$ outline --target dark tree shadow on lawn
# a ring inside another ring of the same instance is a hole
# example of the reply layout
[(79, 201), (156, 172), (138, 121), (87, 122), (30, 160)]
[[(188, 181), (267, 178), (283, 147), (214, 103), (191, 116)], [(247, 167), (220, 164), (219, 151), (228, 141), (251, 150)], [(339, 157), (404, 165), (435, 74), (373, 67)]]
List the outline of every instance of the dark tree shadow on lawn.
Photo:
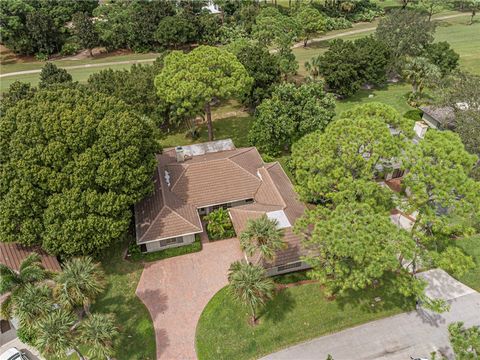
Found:
[(384, 284), (377, 287), (371, 287), (361, 290), (351, 290), (335, 297), (336, 302), (341, 309), (343, 309), (347, 306), (351, 306), (359, 308), (363, 311), (373, 313), (384, 311), (391, 311), (395, 309), (401, 309), (404, 311), (409, 311), (415, 309), (415, 300), (412, 298), (406, 298), (398, 292), (394, 283), (392, 283), (387, 279)]
[(272, 321), (273, 323), (277, 323), (283, 321), (287, 313), (293, 310), (296, 305), (296, 300), (292, 296), (288, 289), (283, 289), (278, 291), (273, 299), (266, 304), (265, 308), (261, 311), (260, 316), (266, 320)]

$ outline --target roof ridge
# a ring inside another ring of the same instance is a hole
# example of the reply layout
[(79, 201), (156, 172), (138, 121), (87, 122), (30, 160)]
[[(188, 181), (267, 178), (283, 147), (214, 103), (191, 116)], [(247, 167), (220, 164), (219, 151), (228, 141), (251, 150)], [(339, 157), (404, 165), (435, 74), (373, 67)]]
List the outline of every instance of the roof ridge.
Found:
[[(287, 206), (287, 205), (282, 195), (278, 189), (277, 185), (276, 185), (266, 167), (264, 166), (263, 168), (268, 176), (268, 177), (271, 182), (273, 186), (274, 191), (276, 192), (280, 199), (282, 204), (283, 204), (283, 208), (284, 210)], [(255, 196), (258, 191), (258, 188), (257, 191), (255, 194)]]
[[(187, 164), (171, 163), (173, 164), (166, 164), (165, 167), (169, 165), (172, 165), (181, 166), (183, 170), (181, 172), (178, 177), (172, 185), (171, 183), (169, 188), (172, 193), (173, 187), (177, 184), (179, 180), (183, 175), (187, 169), (189, 165)], [(166, 169), (165, 171), (167, 171)]]
[[(167, 207), (169, 209), (184, 220), (188, 223), (197, 228), (198, 229), (202, 230), (204, 229), (200, 228), (196, 225), (191, 222), (187, 219), (181, 215), (175, 210), (170, 207), (171, 206), (166, 205), (165, 207)], [(197, 213), (198, 218), (199, 217), (198, 212), (195, 210)]]
[[(239, 164), (232, 160), (232, 157), (235, 157), (233, 156), (225, 159), (226, 160), (230, 161), (233, 164), (239, 168), (244, 172), (255, 179), (260, 182), (260, 185), (262, 182), (263, 181), (256, 176), (249, 172), (248, 170), (241, 166)], [(260, 168), (257, 168), (257, 172), (258, 170)], [(243, 151), (242, 154), (244, 153)], [(258, 187), (257, 190), (258, 192)]]

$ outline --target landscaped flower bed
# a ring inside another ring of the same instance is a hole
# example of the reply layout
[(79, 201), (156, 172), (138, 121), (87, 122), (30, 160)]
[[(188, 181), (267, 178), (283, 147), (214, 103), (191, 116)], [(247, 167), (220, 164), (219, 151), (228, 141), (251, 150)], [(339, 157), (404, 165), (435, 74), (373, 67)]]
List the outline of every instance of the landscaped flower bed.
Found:
[(207, 222), (206, 229), (209, 240), (213, 241), (231, 238), (236, 236), (232, 223), (227, 210), (222, 208), (213, 211), (204, 217)]

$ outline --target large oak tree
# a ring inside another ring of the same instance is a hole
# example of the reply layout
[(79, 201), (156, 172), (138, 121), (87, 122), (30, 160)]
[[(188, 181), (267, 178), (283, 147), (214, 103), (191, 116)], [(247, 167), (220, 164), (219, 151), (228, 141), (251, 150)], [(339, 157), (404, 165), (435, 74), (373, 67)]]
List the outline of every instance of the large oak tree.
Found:
[(40, 244), (50, 253), (71, 255), (99, 252), (121, 236), (128, 227), (131, 219), (130, 207), (151, 191), (151, 176), (156, 166), (154, 154), (159, 150), (154, 128), (146, 119), (129, 110), (128, 106), (118, 99), (101, 94), (91, 94), (75, 89), (47, 90), (36, 92), (33, 97), (21, 101), (8, 109), (0, 121), (0, 240), (7, 242), (20, 242), (27, 245)]

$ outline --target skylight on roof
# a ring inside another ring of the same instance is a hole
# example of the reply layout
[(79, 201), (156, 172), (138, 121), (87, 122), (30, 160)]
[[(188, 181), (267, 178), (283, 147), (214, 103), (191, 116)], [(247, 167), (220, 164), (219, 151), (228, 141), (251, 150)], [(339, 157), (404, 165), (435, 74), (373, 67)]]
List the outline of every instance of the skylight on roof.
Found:
[(290, 227), (292, 226), (283, 210), (277, 210), (279, 211), (275, 211), (267, 212), (266, 214), (269, 219), (278, 221), (277, 222), (277, 228), (281, 229)]

